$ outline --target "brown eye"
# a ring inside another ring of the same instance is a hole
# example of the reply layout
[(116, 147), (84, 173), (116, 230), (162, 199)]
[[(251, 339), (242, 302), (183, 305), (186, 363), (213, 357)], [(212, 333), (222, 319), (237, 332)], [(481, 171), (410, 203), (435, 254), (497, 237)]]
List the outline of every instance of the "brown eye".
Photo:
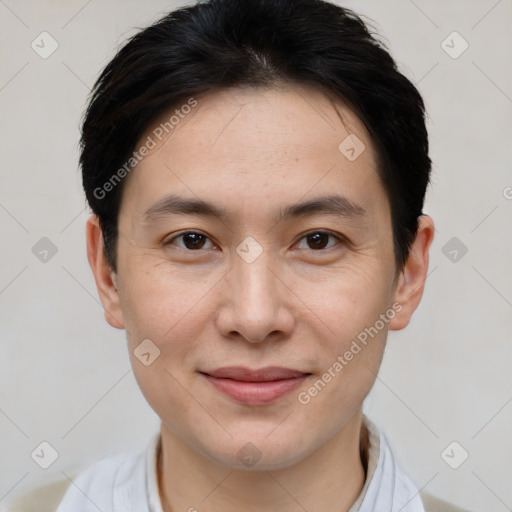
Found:
[(328, 245), (329, 239), (329, 235), (322, 233), (316, 233), (306, 236), (308, 243), (309, 247), (313, 249), (324, 249)]
[[(177, 244), (180, 248), (193, 251), (196, 250), (204, 249), (209, 239), (207, 236), (201, 233), (189, 231), (176, 236), (164, 244), (166, 245), (171, 245), (176, 241), (181, 239), (182, 244)], [(214, 247), (210, 240), (211, 247), (210, 248)]]
[[(312, 232), (303, 237), (300, 241), (305, 240), (307, 245), (305, 248), (311, 249), (317, 251), (330, 248), (337, 243), (336, 241), (340, 242), (342, 240), (340, 238), (328, 232), (316, 231), (317, 232)], [(332, 244), (330, 241), (330, 239), (335, 241)], [(304, 248), (303, 246), (298, 248)]]

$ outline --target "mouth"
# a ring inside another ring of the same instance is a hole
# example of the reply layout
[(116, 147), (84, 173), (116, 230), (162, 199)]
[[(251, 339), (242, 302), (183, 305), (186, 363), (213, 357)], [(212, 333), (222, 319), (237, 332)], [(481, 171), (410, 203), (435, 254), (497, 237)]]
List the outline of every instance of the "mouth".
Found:
[(261, 405), (273, 402), (284, 396), (296, 388), (309, 377), (312, 373), (281, 367), (270, 367), (254, 370), (243, 367), (226, 367), (200, 373), (212, 384), (214, 388), (238, 402), (248, 405)]

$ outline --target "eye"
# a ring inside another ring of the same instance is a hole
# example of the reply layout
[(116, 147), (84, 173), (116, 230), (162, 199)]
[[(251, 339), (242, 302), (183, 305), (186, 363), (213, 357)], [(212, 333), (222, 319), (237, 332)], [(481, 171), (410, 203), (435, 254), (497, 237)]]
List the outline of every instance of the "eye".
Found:
[(333, 234), (329, 232), (321, 231), (314, 231), (316, 232), (311, 232), (304, 236), (300, 241), (305, 240), (308, 247), (298, 247), (301, 249), (308, 248), (316, 251), (320, 251), (324, 249), (329, 249), (337, 244), (335, 243), (329, 244), (329, 238), (341, 243), (342, 242), (342, 238)]
[[(164, 243), (165, 246), (176, 244), (180, 249), (191, 251), (206, 249), (215, 249), (216, 247), (206, 234), (194, 231), (186, 231), (173, 237)], [(307, 234), (299, 241), (298, 249), (310, 249), (316, 251), (320, 251), (331, 248), (338, 243), (344, 242), (341, 237), (325, 231), (315, 231)], [(308, 247), (300, 246), (301, 241), (305, 241)], [(177, 243), (178, 240), (182, 243)], [(208, 248), (208, 242), (210, 245)]]
[[(194, 251), (195, 250), (207, 249), (216, 247), (209, 239), (207, 236), (201, 233), (193, 231), (187, 231), (175, 236), (164, 243), (165, 246), (171, 245), (176, 241), (181, 239), (183, 245), (177, 244), (181, 249)], [(211, 247), (205, 247), (205, 246), (209, 240)]]

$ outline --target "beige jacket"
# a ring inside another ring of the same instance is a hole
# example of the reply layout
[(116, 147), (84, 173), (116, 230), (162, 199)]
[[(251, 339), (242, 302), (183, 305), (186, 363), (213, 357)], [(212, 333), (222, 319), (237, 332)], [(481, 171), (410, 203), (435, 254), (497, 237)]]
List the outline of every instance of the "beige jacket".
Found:
[[(7, 512), (54, 512), (62, 498), (70, 482), (67, 478), (63, 478), (52, 483), (34, 489), (29, 492), (22, 495), (13, 502), (7, 510)], [(427, 494), (421, 493), (426, 512), (468, 512), (446, 502)]]

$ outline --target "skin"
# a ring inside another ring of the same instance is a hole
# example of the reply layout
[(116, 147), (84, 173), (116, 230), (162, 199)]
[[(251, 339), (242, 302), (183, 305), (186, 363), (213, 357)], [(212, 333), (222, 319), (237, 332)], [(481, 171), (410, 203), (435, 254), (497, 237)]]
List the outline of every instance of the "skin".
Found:
[[(118, 273), (112, 272), (105, 259), (102, 234), (95, 214), (86, 222), (88, 257), (109, 325), (126, 331), (134, 374), (147, 401), (161, 419), (162, 450), (159, 477), (163, 510), (238, 511), (348, 510), (363, 486), (365, 475), (359, 452), (362, 405), (376, 378), (389, 330), (405, 328), (422, 297), (434, 228), (431, 217), (423, 215), (405, 267), (398, 273), (395, 265), (389, 202), (376, 169), (373, 145), (363, 124), (351, 110), (311, 88), (287, 85), (270, 89), (252, 88), (217, 91), (198, 98), (198, 105), (178, 124), (171, 136), (138, 164), (125, 183), (119, 219)], [(199, 372), (229, 365), (240, 365), (255, 369), (273, 364), (312, 373), (297, 389), (269, 404), (251, 406), (239, 403), (214, 388)], [(397, 301), (402, 309), (306, 406), (297, 400), (298, 393), (308, 389), (349, 347), (359, 333), (376, 322)], [(279, 220), (287, 205), (333, 193), (342, 194), (367, 210), (364, 218), (342, 218), (331, 215), (315, 215)], [(224, 221), (193, 215), (168, 215), (145, 222), (142, 214), (164, 196), (170, 194), (211, 201), (229, 211)], [(349, 133), (357, 135), (367, 149), (351, 162), (337, 148)], [(132, 351), (146, 338), (160, 349), (160, 356), (149, 366), (142, 365)], [(260, 256), (249, 264), (236, 253), (237, 246), (249, 235), (263, 248)], [(237, 454), (248, 442), (255, 446), (262, 457), (253, 467), (245, 466)], [(207, 236), (199, 250), (185, 237), (171, 239), (191, 229)], [(305, 235), (322, 229), (335, 236), (322, 238), (325, 248), (316, 246)], [(169, 118), (173, 108), (154, 123)]]

